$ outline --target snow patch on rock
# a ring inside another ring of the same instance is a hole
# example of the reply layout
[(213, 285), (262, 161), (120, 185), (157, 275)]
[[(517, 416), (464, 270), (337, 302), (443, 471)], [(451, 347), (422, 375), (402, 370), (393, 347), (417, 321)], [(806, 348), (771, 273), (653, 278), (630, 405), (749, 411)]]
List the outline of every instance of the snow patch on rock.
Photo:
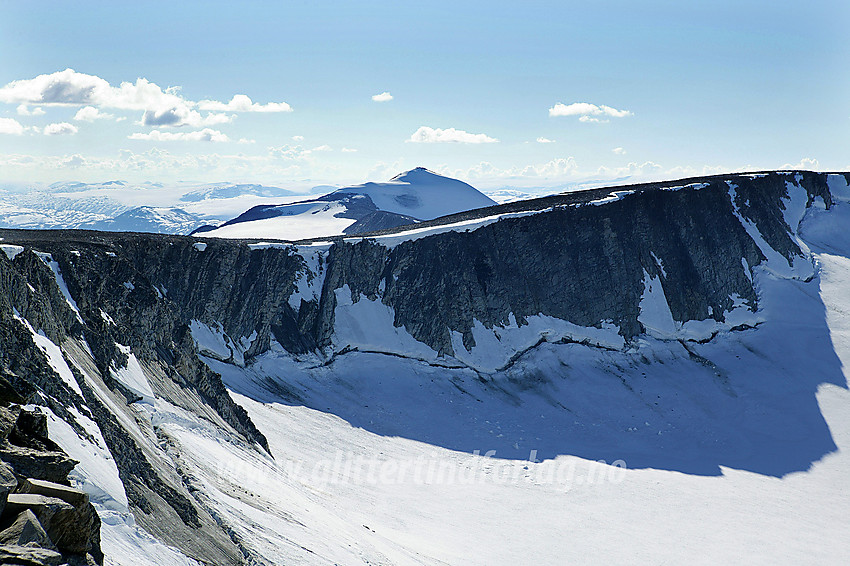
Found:
[(192, 337), (195, 342), (200, 354), (241, 366), (245, 364), (244, 354), (251, 346), (258, 334), (255, 330), (249, 337), (243, 337), (236, 341), (226, 334), (221, 324), (216, 322), (212, 327), (194, 318), (189, 325)]
[(289, 304), (296, 312), (300, 309), (301, 301), (318, 301), (321, 294), (325, 276), (324, 265), (329, 245), (308, 245), (296, 247), (296, 253), (304, 260), (305, 265), (298, 273), (295, 283), (295, 289), (288, 299)]
[(56, 282), (59, 289), (69, 306), (75, 313), (79, 322), (83, 322), (76, 303), (70, 293), (62, 275), (61, 271), (57, 262), (53, 260), (51, 254), (42, 252), (35, 251), (36, 255), (52, 270)]
[(8, 244), (0, 244), (0, 250), (2, 250), (10, 261), (14, 260), (16, 256), (23, 252), (24, 248), (20, 246)]
[(135, 394), (141, 397), (141, 402), (153, 405), (155, 402), (155, 396), (141, 366), (140, 362), (132, 352), (130, 347), (116, 343), (116, 345), (127, 357), (127, 362), (126, 366), (118, 368), (114, 367), (109, 368), (111, 376)]
[[(754, 222), (744, 217), (736, 203), (737, 193), (736, 194), (737, 185), (730, 182), (728, 192), (733, 208), (733, 213), (760, 250), (767, 259), (763, 264), (764, 268), (778, 277), (789, 279), (796, 279), (809, 280), (814, 274), (814, 267), (809, 257), (803, 256), (796, 256), (790, 261), (784, 256), (769, 245), (762, 235)], [(788, 201), (786, 199), (786, 224), (790, 221), (793, 225), (792, 230), (796, 229), (802, 217), (797, 218), (799, 207), (798, 201), (802, 198), (798, 192), (794, 192)], [(796, 236), (796, 232), (792, 231), (792, 238)], [(805, 209), (805, 199), (802, 207)]]
[(34, 342), (42, 351), (46, 356), (51, 367), (71, 389), (77, 393), (82, 398), (83, 394), (72, 372), (67, 364), (60, 348), (46, 336), (43, 331), (36, 332), (29, 322), (21, 316), (15, 310), (13, 317), (26, 327), (30, 333)]
[(336, 351), (354, 348), (360, 350), (395, 354), (430, 361), (437, 359), (437, 353), (427, 345), (418, 341), (403, 327), (394, 326), (395, 315), (392, 308), (384, 304), (379, 300), (371, 300), (360, 294), (355, 302), (348, 284), (344, 286), (335, 290), (336, 302), (334, 332), (332, 342)]
[(508, 366), (516, 356), (545, 342), (553, 343), (565, 341), (618, 350), (625, 346), (625, 340), (619, 333), (619, 327), (609, 322), (602, 322), (599, 327), (585, 327), (554, 317), (540, 314), (526, 317), (526, 322), (520, 325), (512, 312), (507, 325), (495, 325), (491, 328), (485, 327), (477, 318), (471, 331), (476, 345), (467, 350), (463, 342), (463, 334), (453, 330), (451, 338), (456, 359), (479, 372), (494, 373)]

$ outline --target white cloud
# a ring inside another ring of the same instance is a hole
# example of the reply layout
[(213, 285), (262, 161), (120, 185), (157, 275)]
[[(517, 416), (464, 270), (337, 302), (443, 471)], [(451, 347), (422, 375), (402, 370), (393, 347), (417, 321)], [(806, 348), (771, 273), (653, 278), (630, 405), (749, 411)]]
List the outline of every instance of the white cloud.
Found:
[(379, 94), (374, 95), (370, 98), (376, 102), (387, 102), (393, 100), (393, 96), (388, 92), (385, 91)]
[(78, 169), (87, 167), (89, 165), (89, 161), (85, 158), (78, 154), (73, 154), (75, 155), (65, 157), (60, 160), (58, 164), (60, 168), (65, 168)]
[(30, 111), (26, 104), (20, 104), (16, 110), (19, 115), (26, 116), (37, 116), (46, 114), (43, 108), (37, 107), (31, 110)]
[(225, 142), (229, 141), (228, 136), (219, 131), (207, 128), (202, 130), (187, 132), (168, 132), (160, 130), (154, 130), (148, 133), (134, 133), (127, 137), (134, 140), (163, 141), (193, 141), (216, 142)]
[(78, 133), (78, 128), (72, 124), (65, 122), (53, 123), (46, 125), (43, 132), (46, 135), (72, 135)]
[(782, 166), (781, 169), (794, 170), (812, 170), (816, 171), (820, 169), (818, 160), (814, 158), (810, 158), (806, 157), (806, 158), (801, 159), (801, 161), (795, 164), (789, 164), (787, 163)]
[(537, 143), (545, 143), (543, 144), (550, 143), (555, 143), (555, 140), (548, 139), (544, 137), (539, 137), (536, 139)]
[(291, 139), (295, 141), (302, 141), (304, 140), (304, 136), (300, 135), (293, 135)]
[(175, 93), (178, 89), (168, 89), (164, 91), (157, 85), (143, 78), (136, 79), (136, 83), (123, 82), (119, 87), (113, 87), (105, 80), (99, 77), (76, 72), (72, 68), (62, 71), (38, 76), (34, 78), (14, 81), (0, 88), (0, 102), (28, 104), (93, 106), (135, 110), (144, 110), (154, 108), (163, 108), (191, 104)]
[(280, 147), (270, 147), (268, 148), (270, 156), (277, 159), (286, 160), (299, 160), (303, 159), (311, 153), (312, 151), (299, 146), (288, 145), (278, 146)]
[(99, 109), (92, 106), (86, 106), (77, 111), (74, 117), (74, 120), (92, 122), (99, 119), (110, 119), (114, 118), (114, 115), (102, 112)]
[(100, 77), (77, 72), (72, 69), (38, 76), (32, 79), (17, 80), (0, 87), (0, 102), (20, 104), (25, 107), (30, 103), (48, 106), (74, 106), (143, 111), (141, 125), (178, 127), (183, 126), (200, 127), (231, 122), (234, 117), (221, 113), (209, 113), (202, 116), (196, 108), (202, 111), (257, 112), (291, 112), (291, 107), (284, 102), (263, 104), (254, 103), (247, 95), (236, 95), (227, 103), (209, 100), (194, 102), (181, 96), (179, 87), (162, 88), (144, 78), (137, 78), (135, 83), (123, 82), (116, 88)]
[(532, 177), (555, 178), (563, 177), (576, 172), (577, 166), (575, 159), (571, 156), (566, 158), (557, 158), (543, 164), (535, 166), (527, 166), (521, 170), (520, 175), (524, 177)]
[(226, 103), (210, 100), (203, 100), (198, 103), (199, 109), (213, 111), (238, 112), (256, 112), (260, 113), (283, 112), (292, 112), (293, 110), (290, 105), (284, 102), (277, 103), (273, 102), (265, 104), (254, 103), (251, 98), (243, 94), (238, 94), (233, 96), (230, 102)]
[(605, 105), (599, 105), (583, 102), (578, 102), (567, 105), (559, 102), (549, 109), (549, 117), (574, 116), (579, 116), (579, 120), (583, 122), (606, 122), (608, 118), (620, 118), (633, 115), (631, 111), (625, 110), (621, 110)]
[(388, 180), (397, 175), (401, 171), (405, 170), (403, 158), (390, 163), (382, 161), (376, 163), (368, 172), (366, 176), (366, 180), (383, 181)]
[(242, 138), (240, 138), (237, 143), (242, 144), (252, 144), (256, 143), (256, 140), (252, 139)]
[(10, 118), (0, 118), (0, 134), (22, 135), (24, 133), (25, 129), (17, 120)]
[[(647, 161), (643, 163), (631, 162), (627, 165), (623, 167), (616, 167), (612, 168), (603, 166), (597, 170), (597, 174), (604, 177), (611, 177), (613, 178), (626, 176), (635, 177), (640, 177), (652, 175), (656, 176), (663, 171), (663, 166), (651, 161)], [(666, 173), (669, 175), (669, 171)]]
[(519, 182), (524, 185), (526, 181), (540, 182), (544, 180), (555, 181), (575, 177), (578, 172), (578, 166), (573, 156), (571, 156), (563, 158), (557, 158), (541, 164), (503, 168), (495, 166), (488, 162), (482, 162), (475, 166), (465, 170), (459, 169), (455, 170), (443, 167), (438, 170), (441, 174), (472, 181), (479, 180), (510, 180)]
[(514, 187), (555, 188), (561, 190), (569, 184), (580, 183), (588, 179), (595, 179), (594, 184), (599, 185), (607, 179), (613, 180), (628, 177), (636, 181), (645, 181), (686, 177), (741, 171), (750, 171), (754, 168), (750, 166), (735, 169), (716, 166), (667, 168), (651, 161), (641, 162), (631, 162), (624, 166), (616, 167), (601, 166), (594, 170), (580, 168), (574, 157), (564, 157), (537, 164), (502, 167), (496, 166), (488, 162), (482, 162), (475, 166), (467, 169), (454, 169), (439, 165), (435, 170), (441, 174), (465, 180), (480, 188), (486, 186), (503, 188), (508, 183)]
[(624, 148), (620, 147), (617, 147), (612, 149), (612, 152), (618, 155), (624, 155), (626, 154), (626, 150)]
[(309, 149), (305, 148), (300, 145), (292, 145), (287, 144), (277, 147), (272, 146), (268, 148), (270, 156), (276, 159), (288, 161), (300, 160), (301, 161), (305, 160), (311, 155), (316, 153), (333, 151), (332, 147), (325, 144)]
[(411, 136), (407, 141), (417, 143), (471, 143), (475, 144), (482, 143), (495, 143), (500, 140), (488, 136), (484, 134), (475, 134), (453, 128), (443, 129), (422, 126), (415, 132)]
[(454, 169), (443, 166), (435, 170), (441, 174), (465, 180), (478, 187), (478, 182), (483, 186), (504, 187), (506, 183), (520, 187), (564, 187), (563, 183), (581, 182), (589, 178), (595, 179), (594, 183), (608, 179), (621, 179), (625, 177), (643, 181), (674, 178), (754, 170), (751, 166), (732, 168), (717, 166), (705, 166), (701, 168), (687, 167), (674, 167), (669, 169), (651, 161), (641, 162), (631, 162), (624, 166), (616, 167), (602, 166), (595, 170), (581, 168), (573, 157), (555, 158), (548, 162), (523, 166), (499, 167), (487, 162), (482, 162), (475, 166), (467, 169)]
[(353, 148), (343, 147), (341, 150), (342, 153), (353, 153), (358, 151), (357, 149)]
[(170, 126), (175, 127), (186, 126), (197, 127), (208, 126), (232, 122), (234, 116), (218, 113), (212, 113), (202, 116), (199, 112), (192, 110), (185, 106), (179, 106), (160, 111), (154, 110), (146, 110), (143, 115), (139, 125), (154, 126)]
[[(269, 156), (252, 156), (241, 154), (172, 154), (161, 148), (152, 148), (140, 153), (125, 149), (119, 150), (113, 157), (82, 156), (77, 154), (59, 155), (40, 155), (0, 154), (0, 169), (7, 176), (28, 181), (38, 180), (51, 183), (59, 178), (66, 178), (67, 171), (73, 171), (73, 178), (85, 181), (96, 181), (119, 176), (125, 180), (141, 182), (153, 179), (178, 182), (188, 177), (202, 176), (211, 179), (233, 178), (250, 179), (260, 182), (273, 182), (282, 178), (303, 178), (313, 175), (307, 164), (280, 163)], [(149, 204), (150, 193), (129, 192), (121, 192), (127, 203), (137, 204)], [(104, 193), (93, 192), (91, 196), (98, 196)]]

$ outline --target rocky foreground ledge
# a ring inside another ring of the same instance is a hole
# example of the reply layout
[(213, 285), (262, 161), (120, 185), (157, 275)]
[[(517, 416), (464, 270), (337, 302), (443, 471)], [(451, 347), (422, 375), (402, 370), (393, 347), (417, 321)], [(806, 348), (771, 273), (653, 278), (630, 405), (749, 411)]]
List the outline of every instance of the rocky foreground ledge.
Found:
[(87, 494), (70, 486), (68, 475), (77, 463), (48, 438), (47, 419), (43, 413), (29, 410), (17, 402), (8, 380), (0, 376), (0, 388), (5, 394), (0, 401), (0, 564), (31, 565), (98, 565), (103, 563), (103, 555), (100, 548), (100, 520)]

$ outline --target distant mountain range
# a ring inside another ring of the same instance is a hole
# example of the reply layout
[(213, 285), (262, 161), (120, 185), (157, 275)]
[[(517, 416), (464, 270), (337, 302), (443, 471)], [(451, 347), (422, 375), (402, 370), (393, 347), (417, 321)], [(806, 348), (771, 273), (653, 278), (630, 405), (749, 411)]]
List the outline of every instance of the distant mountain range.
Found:
[(208, 225), (209, 220), (177, 208), (170, 208), (141, 206), (128, 210), (113, 218), (80, 224), (78, 228), (104, 231), (123, 232), (142, 232), (176, 234), (187, 234), (201, 226)]
[[(241, 238), (298, 239), (359, 233), (399, 226), (496, 204), (496, 202), (467, 183), (437, 174), (420, 167), (403, 173), (384, 183), (370, 183), (340, 188), (324, 184), (314, 187), (307, 193), (266, 185), (222, 183), (195, 185), (166, 186), (158, 183), (131, 184), (117, 180), (100, 183), (63, 182), (41, 187), (0, 188), (0, 227), (34, 229), (81, 229), (179, 234), (202, 232), (214, 237)], [(511, 191), (508, 197), (513, 200), (529, 196)]]
[(255, 204), (272, 199), (283, 200), (297, 198), (299, 193), (283, 188), (252, 184), (217, 183), (213, 184), (168, 186), (158, 183), (132, 184), (117, 180), (98, 183), (62, 182), (43, 185), (0, 184), (0, 227), (32, 229), (89, 229), (109, 231), (133, 231), (176, 234), (187, 234), (202, 225), (216, 225), (235, 216)]

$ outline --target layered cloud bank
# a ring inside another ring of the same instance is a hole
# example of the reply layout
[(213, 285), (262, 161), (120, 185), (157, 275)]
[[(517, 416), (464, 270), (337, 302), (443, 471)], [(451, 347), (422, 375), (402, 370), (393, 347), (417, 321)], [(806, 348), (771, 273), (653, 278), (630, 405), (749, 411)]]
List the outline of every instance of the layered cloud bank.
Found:
[[(144, 78), (137, 78), (135, 82), (123, 82), (116, 87), (101, 77), (78, 72), (69, 68), (62, 71), (40, 75), (34, 78), (13, 81), (0, 88), (0, 102), (19, 104), (18, 111), (20, 115), (30, 115), (28, 105), (45, 106), (81, 106), (76, 119), (88, 121), (98, 118), (112, 118), (100, 109), (131, 110), (142, 111), (141, 125), (178, 127), (185, 126), (199, 127), (230, 122), (234, 117), (224, 113), (257, 112), (268, 113), (292, 111), (292, 107), (285, 102), (256, 103), (245, 94), (237, 94), (228, 102), (209, 100), (193, 101), (183, 97), (177, 87), (164, 88)], [(31, 113), (45, 113), (39, 107)]]

